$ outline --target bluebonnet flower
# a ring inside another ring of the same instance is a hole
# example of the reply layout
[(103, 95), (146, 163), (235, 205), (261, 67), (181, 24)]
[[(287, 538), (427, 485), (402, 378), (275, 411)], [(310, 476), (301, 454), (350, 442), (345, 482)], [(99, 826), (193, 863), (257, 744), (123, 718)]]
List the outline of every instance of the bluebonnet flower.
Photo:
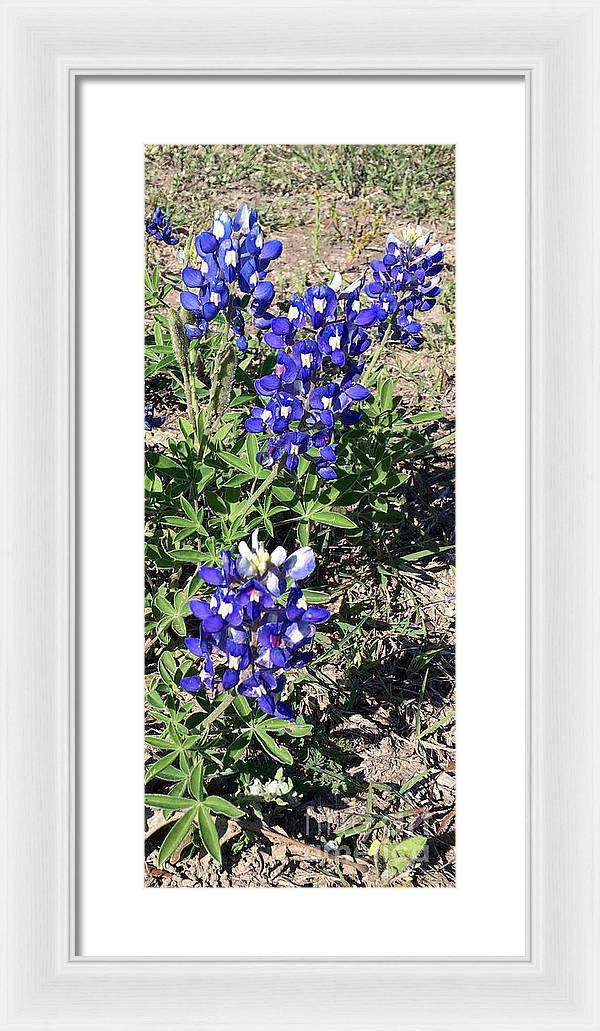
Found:
[[(286, 315), (272, 316), (266, 325), (264, 341), (277, 352), (274, 369), (253, 381), (259, 396), (271, 398), (263, 408), (255, 407), (245, 422), (246, 432), (270, 434), (256, 460), (264, 467), (271, 468), (280, 460), (291, 474), (298, 469), (300, 456), (307, 455), (313, 462), (318, 475), (324, 479), (335, 479), (336, 448), (332, 439), (336, 418), (342, 428), (360, 420), (360, 413), (352, 410), (353, 403), (371, 396), (366, 389), (345, 389), (355, 386), (364, 366), (357, 360), (370, 345), (370, 338), (364, 327), (378, 319), (375, 302), (369, 309), (361, 308), (359, 297), (363, 279), (338, 295), (342, 279), (337, 273), (330, 284), (310, 287), (304, 298), (294, 293)], [(341, 382), (331, 377), (344, 368)], [(363, 318), (360, 312), (368, 312), (368, 318)], [(322, 454), (321, 448), (330, 448)]]
[(317, 285), (309, 288), (306, 295), (305, 302), (305, 307), (307, 312), (310, 317), (314, 329), (318, 329), (324, 324), (327, 319), (332, 317), (335, 313), (337, 308), (337, 296), (335, 292), (331, 287), (323, 285)]
[(191, 637), (186, 640), (186, 645), (191, 652), (202, 657), (204, 665), (198, 674), (181, 678), (180, 685), (182, 688), (190, 693), (195, 693), (202, 688), (211, 691), (214, 689), (214, 666), (207, 648), (201, 652), (195, 651), (190, 645)]
[(280, 461), (290, 473), (295, 473), (304, 454), (313, 462), (317, 475), (324, 480), (336, 479), (337, 433), (359, 422), (363, 413), (355, 406), (370, 397), (370, 391), (359, 382), (364, 368), (364, 356), (377, 332), (381, 338), (389, 325), (398, 340), (411, 348), (422, 342), (422, 325), (416, 314), (430, 309), (440, 291), (439, 278), (443, 263), (443, 249), (438, 245), (429, 247), (431, 235), (409, 225), (400, 240), (390, 235), (382, 260), (371, 262), (373, 277), (367, 284), (365, 274), (342, 290), (341, 276), (337, 272), (330, 283), (311, 286), (303, 297), (295, 292), (284, 314), (269, 315), (270, 297), (254, 322), (264, 331), (263, 339), (276, 353), (275, 367), (253, 381), (260, 398), (270, 398), (263, 408), (255, 407), (244, 424), (247, 432), (268, 435), (256, 459), (264, 468), (272, 468)]
[(162, 212), (160, 207), (156, 206), (151, 217), (146, 224), (147, 233), (159, 242), (163, 242), (168, 245), (173, 246), (177, 245), (179, 240), (172, 227), (168, 222), (167, 216)]
[(395, 337), (404, 345), (411, 348), (419, 347), (423, 343), (422, 324), (416, 315), (420, 312), (427, 312), (434, 306), (441, 291), (440, 278), (444, 263), (444, 250), (438, 242), (428, 247), (432, 238), (432, 232), (424, 233), (420, 226), (409, 225), (402, 231), (400, 239), (390, 234), (387, 240), (386, 249), (381, 259), (370, 262), (374, 277), (365, 287), (365, 294), (374, 300), (380, 324), (391, 317)]
[[(277, 435), (287, 431), (291, 422), (300, 420), (304, 413), (304, 407), (300, 398), (283, 391), (276, 391), (263, 409), (256, 407), (252, 409), (252, 416), (245, 421), (245, 427), (248, 432), (259, 433), (268, 429)], [(261, 384), (261, 392), (265, 390), (265, 385)]]
[(282, 700), (281, 696), (285, 687), (285, 675), (276, 676), (269, 670), (258, 670), (247, 678), (239, 688), (239, 693), (255, 700), (263, 712), (270, 716), (289, 721), (294, 719), (294, 713), (288, 703)]
[(326, 445), (319, 448), (318, 457), (314, 459), (315, 466), (317, 473), (321, 478), (326, 480), (333, 479), (337, 477), (335, 466), (337, 455), (337, 445)]
[(236, 594), (227, 587), (220, 587), (215, 593), (209, 602), (195, 599), (190, 604), (191, 612), (201, 621), (203, 631), (210, 633), (217, 633), (227, 626), (239, 627), (243, 620), (243, 609), (241, 604), (238, 600)]
[(144, 415), (144, 427), (147, 432), (162, 425), (165, 420), (165, 416), (154, 416), (154, 407), (151, 403), (145, 404)]
[(221, 312), (225, 312), (236, 346), (244, 352), (248, 345), (245, 328), (247, 301), (255, 323), (263, 328), (268, 327), (273, 318), (268, 310), (274, 296), (274, 287), (266, 278), (270, 263), (279, 257), (282, 251), (282, 243), (276, 239), (265, 242), (256, 211), (243, 203), (233, 217), (224, 211), (215, 211), (210, 229), (202, 231), (193, 239), (198, 265), (190, 265), (182, 270), (183, 289), (180, 294), (180, 303), (189, 316), (184, 326), (188, 339), (198, 339), (204, 336), (210, 324)]
[[(285, 698), (286, 671), (306, 664), (312, 656), (308, 647), (316, 632), (316, 626), (326, 621), (330, 614), (326, 607), (308, 604), (298, 583), (315, 571), (314, 551), (308, 547), (301, 547), (290, 555), (280, 546), (269, 552), (261, 543), (256, 530), (250, 544), (241, 541), (237, 558), (228, 550), (221, 550), (221, 567), (203, 566), (198, 570), (200, 578), (216, 589), (209, 599), (190, 599), (190, 610), (199, 621), (199, 636), (185, 638), (186, 647), (199, 661), (199, 672), (182, 678), (179, 686), (192, 694), (204, 688), (211, 691), (219, 684), (224, 691), (234, 690), (256, 701), (262, 712), (286, 720), (294, 720), (294, 712)], [(287, 590), (287, 601), (280, 600)]]

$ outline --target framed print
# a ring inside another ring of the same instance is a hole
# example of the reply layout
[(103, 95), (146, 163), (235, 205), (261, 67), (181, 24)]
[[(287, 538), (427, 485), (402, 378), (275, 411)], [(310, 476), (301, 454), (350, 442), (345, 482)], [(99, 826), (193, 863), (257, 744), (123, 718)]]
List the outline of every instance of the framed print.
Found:
[[(179, 403), (166, 390), (165, 376), (153, 371), (160, 343), (160, 365), (174, 360), (168, 319), (182, 290), (157, 305), (152, 291), (146, 290), (148, 397), (153, 399), (152, 421), (166, 417), (145, 431), (147, 482), (147, 825), (139, 821), (143, 756), (130, 746), (140, 740), (140, 698), (137, 692), (123, 692), (87, 646), (111, 604), (111, 580), (100, 581), (94, 572), (119, 552), (121, 584), (126, 585), (118, 609), (121, 634), (112, 644), (125, 682), (142, 683), (141, 650), (127, 644), (142, 630), (139, 586), (145, 557), (141, 554), (141, 434), (135, 427), (123, 433), (122, 416), (100, 422), (93, 416), (98, 391), (121, 413), (129, 413), (142, 380), (141, 350), (121, 346), (140, 331), (127, 292), (112, 302), (119, 333), (107, 337), (95, 307), (95, 285), (112, 259), (111, 242), (96, 233), (96, 197), (100, 191), (120, 228), (120, 272), (128, 283), (144, 265), (140, 218), (128, 200), (138, 187), (145, 139), (187, 139), (187, 109), (204, 102), (218, 112), (217, 96), (233, 109), (242, 89), (245, 100), (258, 110), (268, 103), (269, 83), (84, 82), (78, 95), (80, 125), (80, 420), (81, 451), (99, 457), (80, 467), (81, 687), (79, 695), (81, 761), (76, 772), (82, 800), (77, 948), (85, 955), (175, 951), (175, 954), (270, 954), (268, 928), (277, 919), (278, 893), (269, 889), (320, 885), (333, 890), (308, 894), (295, 921), (295, 955), (314, 956), (314, 924), (320, 914), (329, 928), (322, 955), (353, 954), (352, 926), (357, 906), (369, 908), (360, 947), (365, 955), (413, 955), (433, 947), (426, 928), (444, 909), (433, 952), (457, 955), (525, 955), (528, 927), (522, 911), (526, 892), (525, 760), (526, 761), (525, 583), (522, 575), (526, 518), (525, 376), (514, 376), (514, 368), (524, 368), (525, 277), (517, 275), (511, 302), (515, 328), (508, 343), (498, 325), (494, 343), (489, 325), (482, 354), (479, 325), (485, 324), (488, 277), (507, 263), (525, 262), (524, 242), (517, 248), (504, 226), (525, 219), (525, 85), (512, 77), (496, 82), (436, 83), (434, 81), (280, 83), (278, 105), (298, 110), (294, 138), (331, 142), (253, 146), (252, 128), (239, 125), (241, 144), (200, 147), (184, 142), (175, 151), (167, 143), (145, 150), (145, 179), (181, 184), (180, 216), (176, 196), (148, 198), (148, 217), (159, 200), (173, 215), (180, 238), (175, 246), (147, 234), (151, 276), (175, 276), (175, 282), (196, 272), (182, 272), (178, 251), (190, 195), (192, 218), (202, 219), (198, 205), (209, 203), (209, 219), (233, 188), (225, 176), (243, 177), (239, 162), (253, 162), (242, 187), (251, 198), (263, 196), (262, 232), (267, 232), (268, 204), (279, 211), (282, 252), (263, 281), (285, 296), (281, 267), (327, 288), (337, 270), (347, 284), (356, 281), (361, 262), (378, 261), (376, 248), (386, 246), (389, 226), (359, 248), (351, 273), (346, 272), (349, 253), (339, 252), (335, 210), (347, 219), (370, 203), (376, 208), (367, 225), (397, 219), (396, 233), (408, 228), (407, 217), (424, 221), (441, 205), (434, 222), (438, 236), (445, 236), (444, 291), (423, 315), (424, 334), (431, 334), (418, 348), (396, 341), (389, 346), (372, 326), (356, 335), (369, 356), (374, 335), (393, 383), (391, 405), (404, 406), (405, 428), (384, 432), (406, 448), (406, 431), (423, 435), (408, 448), (421, 450), (424, 475), (431, 481), (431, 514), (439, 511), (440, 523), (425, 531), (419, 520), (400, 521), (403, 486), (376, 485), (377, 504), (390, 497), (393, 512), (359, 517), (373, 539), (378, 526), (385, 529), (373, 556), (361, 531), (314, 522), (310, 544), (318, 567), (306, 579), (308, 590), (325, 583), (317, 579), (330, 561), (347, 577), (349, 595), (336, 597), (340, 612), (317, 624), (312, 649), (316, 665), (305, 668), (305, 680), (287, 669), (288, 705), (297, 704), (303, 733), (297, 740), (270, 721), (269, 728), (279, 729), (269, 748), (288, 748), (287, 764), (248, 740), (248, 722), (212, 719), (223, 695), (218, 685), (207, 693), (181, 689), (182, 679), (204, 672), (200, 657), (186, 650), (198, 647), (198, 621), (184, 613), (183, 639), (173, 634), (173, 626), (165, 627), (161, 610), (182, 599), (185, 612), (211, 595), (196, 580), (189, 598), (179, 593), (196, 569), (189, 559), (221, 565), (221, 555), (201, 560), (182, 549), (183, 538), (166, 544), (156, 566), (156, 543), (171, 517), (163, 510), (171, 489), (176, 500), (182, 488), (170, 484), (164, 470), (176, 457), (176, 434), (185, 392), (180, 381)], [(164, 796), (181, 777), (180, 759), (164, 763), (166, 738), (156, 732), (163, 715), (162, 698), (194, 729), (206, 719), (211, 730), (205, 746), (190, 734), (193, 759), (209, 755), (203, 782), (225, 802), (243, 808), (243, 825), (214, 820), (220, 837), (221, 861), (208, 857), (194, 827), (167, 853), (176, 836), (168, 833), (185, 816), (183, 810), (158, 810), (152, 804), (172, 805)], [(240, 449), (240, 428), (256, 405), (245, 387), (239, 402), (240, 374), (267, 360), (256, 335), (261, 332), (247, 317), (247, 348), (242, 355), (225, 424), (233, 452), (217, 438), (216, 451), (226, 454), (225, 464), (211, 456), (208, 439), (194, 465), (204, 477), (213, 461), (223, 472), (205, 497), (215, 506), (227, 482), (225, 497), (245, 506), (250, 493)], [(455, 656), (459, 670), (460, 754), (458, 763), (457, 822), (460, 827), (453, 880), (453, 334), (454, 265), (461, 268), (458, 310), (469, 313), (458, 342), (459, 390), (457, 545), (461, 588), (455, 601), (460, 632)], [(427, 162), (425, 201), (390, 198), (384, 215), (385, 190), (362, 188), (360, 201), (350, 195), (353, 185), (318, 187), (309, 177), (303, 198), (297, 181), (292, 202), (286, 184), (293, 169), (298, 181), (315, 159), (329, 163), (342, 158), (363, 175), (377, 159), (380, 174), (397, 175), (405, 195), (409, 178), (417, 186), (419, 170)], [(403, 569), (411, 579), (386, 586), (396, 606), (409, 599), (405, 615), (372, 615), (362, 631), (366, 602), (353, 602), (356, 559), (340, 561), (339, 548), (357, 547), (378, 578), (385, 567)], [(95, 844), (95, 813), (105, 798), (119, 793), (123, 777), (139, 785), (112, 816), (121, 862), (108, 872)], [(195, 917), (171, 944), (157, 932), (157, 889), (169, 889), (169, 901), (159, 904), (171, 922), (170, 909), (184, 904), (189, 914), (218, 907), (209, 942), (195, 934)], [(295, 536), (297, 511), (280, 503), (272, 516), (272, 535), (265, 524), (262, 537), (291, 551), (302, 544)], [(481, 690), (479, 671), (495, 646), (494, 627), (501, 620), (510, 639), (510, 664), (515, 672), (508, 682), (502, 665), (487, 673), (487, 690)], [(119, 708), (120, 720), (111, 730), (112, 747), (120, 754), (119, 764), (105, 764), (103, 735), (97, 735), (97, 697)], [(412, 934), (399, 941), (393, 921), (384, 919), (391, 896), (399, 897), (396, 887), (448, 887), (444, 892), (402, 892), (404, 917), (413, 924)], [(479, 561), (486, 535), (512, 542), (489, 592), (489, 572)], [(334, 144), (331, 140), (360, 140), (353, 115), (361, 97), (382, 114), (372, 117), (371, 136), (378, 144)], [(485, 267), (479, 262), (480, 211), (489, 189), (502, 198), (488, 215), (488, 235), (497, 241)], [(108, 449), (112, 480), (121, 499), (120, 519), (113, 519), (102, 481), (89, 474)], [(489, 510), (497, 469), (509, 464), (514, 472), (510, 509)], [(348, 907), (336, 901), (335, 887), (378, 886), (374, 899)], [(511, 827), (511, 856), (494, 848), (495, 821), (481, 821), (482, 806)], [(274, 782), (293, 790), (291, 805), (258, 798), (247, 789)], [(489, 762), (492, 734), (511, 739), (511, 771)], [(391, 871), (377, 852), (421, 846), (423, 854)], [(489, 403), (511, 404), (511, 427), (499, 423), (481, 437)], [(258, 888), (258, 893), (187, 892), (178, 900), (171, 888), (200, 886)], [(390, 137), (386, 124), (386, 102), (405, 111), (403, 128)], [(363, 427), (381, 425), (367, 408), (362, 423), (337, 449), (341, 461), (349, 440), (363, 440)], [(453, 247), (454, 141), (457, 156), (456, 207), (462, 212), (455, 258)], [(229, 908), (250, 907), (234, 938), (227, 934)], [(197, 499), (208, 525), (223, 539), (229, 525), (217, 521), (218, 514)], [(345, 508), (331, 491), (334, 518), (358, 520), (356, 501)], [(201, 354), (210, 362), (210, 343), (218, 337), (219, 314), (200, 340)], [(222, 734), (242, 735), (242, 754), (233, 763)], [(419, 124), (419, 104), (444, 112), (437, 125), (431, 115), (424, 133)], [(219, 190), (204, 199), (205, 179), (196, 169), (212, 167)], [(260, 729), (271, 717), (256, 704), (244, 717)], [(507, 890), (497, 894), (493, 914), (488, 891), (489, 878), (500, 879)], [(482, 706), (490, 706), (485, 740), (468, 728), (482, 721)], [(418, 473), (418, 458), (393, 462), (402, 475)], [(419, 710), (432, 715), (421, 724), (434, 730), (415, 743)], [(373, 663), (373, 639), (388, 635), (385, 653)], [(429, 402), (418, 400), (425, 368), (430, 368)], [(146, 835), (146, 889), (141, 880), (140, 840)], [(298, 340), (324, 339), (310, 326), (298, 330)], [(484, 146), (481, 127), (476, 128), (479, 111), (490, 117)], [(350, 658), (336, 648), (348, 633), (354, 650)], [(434, 676), (421, 665), (428, 654), (440, 663)], [(165, 683), (164, 664), (172, 658), (175, 685)], [(328, 684), (335, 702), (310, 694)], [(217, 121), (204, 129), (207, 139), (220, 139)], [(319, 678), (319, 657), (328, 651), (326, 677)], [(242, 533), (226, 539), (237, 557)], [(489, 921), (483, 929), (478, 914), (482, 905), (488, 905)], [(353, 694), (344, 695), (345, 677), (355, 677)], [(310, 226), (304, 227), (291, 212), (295, 203)], [(317, 369), (319, 375), (340, 367), (328, 360)], [(371, 464), (376, 441), (361, 445)], [(274, 485), (284, 499), (293, 480)], [(315, 242), (316, 209), (320, 220), (318, 254)], [(436, 614), (438, 630), (421, 622)], [(212, 753), (227, 765), (212, 770)], [(240, 417), (231, 432), (226, 426), (236, 411)], [(438, 601), (422, 595), (436, 585)], [(263, 922), (256, 921), (251, 908), (258, 903)], [(219, 677), (218, 640), (212, 661)], [(494, 357), (501, 348), (506, 359), (500, 368)], [(327, 111), (340, 111), (333, 129)], [(501, 715), (495, 701), (501, 694), (506, 702)], [(485, 619), (477, 598), (487, 597)], [(201, 400), (205, 384), (198, 378), (196, 390)], [(443, 109), (451, 90), (451, 116)], [(376, 774), (361, 773), (361, 760)], [(292, 378), (286, 390), (302, 390)], [(408, 911), (432, 916), (418, 921)], [(353, 658), (359, 644), (366, 658)], [(182, 533), (177, 517), (172, 537)], [(369, 689), (369, 667), (377, 673)], [(427, 139), (441, 139), (432, 151)], [(169, 586), (174, 572), (181, 585)], [(394, 146), (389, 139), (413, 141)], [(481, 489), (474, 495), (470, 484), (477, 482)]]
[(501, 4), (324, 3), (288, 10), (276, 4), (61, 4), (3, 3), (4, 417), (3, 878), (5, 900), (2, 1028), (314, 1027), (600, 1027), (594, 979), (598, 956), (596, 608), (598, 249), (598, 2)]

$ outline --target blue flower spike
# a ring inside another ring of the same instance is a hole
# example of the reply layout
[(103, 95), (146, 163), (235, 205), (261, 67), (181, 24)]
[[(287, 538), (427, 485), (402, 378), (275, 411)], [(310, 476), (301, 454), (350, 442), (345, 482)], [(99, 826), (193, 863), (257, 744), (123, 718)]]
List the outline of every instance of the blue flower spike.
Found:
[(269, 290), (252, 301), (256, 325), (264, 330), (263, 341), (278, 353), (274, 369), (253, 381), (257, 395), (270, 400), (254, 408), (245, 422), (246, 432), (267, 435), (257, 454), (257, 462), (266, 469), (280, 462), (289, 474), (297, 475), (302, 455), (311, 460), (318, 476), (324, 480), (337, 479), (337, 435), (362, 420), (363, 412), (356, 406), (370, 398), (370, 392), (360, 381), (373, 336), (386, 334), (409, 348), (419, 347), (423, 338), (418, 313), (432, 309), (441, 290), (439, 283), (444, 257), (442, 246), (431, 243), (431, 234), (409, 224), (399, 238), (389, 235), (383, 257), (371, 262), (372, 278), (368, 283), (365, 274), (344, 288), (338, 271), (328, 283), (309, 287), (304, 297), (296, 292), (282, 314), (271, 316), (268, 310), (272, 300)]
[[(256, 529), (249, 544), (243, 541), (239, 545), (237, 558), (224, 549), (221, 553), (221, 566), (202, 566), (198, 571), (201, 579), (216, 590), (209, 599), (195, 598), (190, 600), (190, 610), (199, 622), (199, 634), (185, 638), (186, 649), (199, 661), (199, 672), (181, 678), (180, 687), (192, 695), (203, 689), (229, 691), (234, 690), (254, 701), (264, 713), (288, 721), (295, 719), (294, 711), (287, 700), (286, 672), (306, 664), (313, 654), (307, 649), (316, 632), (316, 626), (325, 622), (330, 614), (326, 607), (308, 604), (298, 583), (315, 571), (314, 553), (310, 547), (301, 547), (288, 556), (285, 548), (277, 547), (270, 552), (262, 543)], [(287, 591), (287, 601), (280, 600)]]
[(282, 243), (278, 240), (265, 241), (256, 211), (243, 202), (233, 217), (226, 211), (215, 210), (210, 228), (200, 231), (193, 240), (198, 261), (182, 270), (183, 289), (180, 294), (180, 304), (189, 316), (183, 327), (189, 339), (200, 339), (208, 332), (211, 322), (221, 313), (226, 313), (236, 347), (244, 353), (247, 349), (246, 320), (250, 312), (256, 325), (264, 328), (269, 327), (272, 317), (268, 310), (274, 296), (274, 287), (266, 278), (271, 263), (281, 255)]
[(168, 223), (168, 219), (159, 206), (156, 206), (151, 216), (146, 223), (146, 228), (148, 235), (154, 238), (157, 242), (161, 242), (171, 246), (176, 246), (180, 240), (175, 233), (172, 226)]

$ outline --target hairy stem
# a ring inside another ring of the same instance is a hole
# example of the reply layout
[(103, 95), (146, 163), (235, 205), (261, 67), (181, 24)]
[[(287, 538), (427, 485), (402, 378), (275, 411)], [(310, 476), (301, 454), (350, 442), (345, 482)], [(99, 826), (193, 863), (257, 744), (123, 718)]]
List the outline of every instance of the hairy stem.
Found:
[(182, 374), (185, 395), (189, 421), (194, 425), (196, 424), (187, 357), (188, 348), (187, 339), (184, 332), (182, 322), (175, 311), (169, 309), (168, 316), (168, 322), (172, 348)]
[(202, 721), (201, 726), (205, 728), (209, 727), (229, 706), (232, 703), (236, 693), (232, 691), (227, 694), (215, 709)]
[(392, 316), (390, 316), (390, 320), (383, 336), (373, 350), (370, 360), (365, 371), (364, 377), (360, 377), (366, 382), (368, 382), (373, 371), (378, 365), (380, 356), (384, 348), (387, 344), (392, 332), (393, 328)]
[(271, 471), (270, 475), (260, 483), (259, 487), (254, 492), (246, 501), (236, 515), (236, 521), (244, 517), (254, 504), (266, 491), (276, 477), (278, 470), (278, 465), (276, 464)]

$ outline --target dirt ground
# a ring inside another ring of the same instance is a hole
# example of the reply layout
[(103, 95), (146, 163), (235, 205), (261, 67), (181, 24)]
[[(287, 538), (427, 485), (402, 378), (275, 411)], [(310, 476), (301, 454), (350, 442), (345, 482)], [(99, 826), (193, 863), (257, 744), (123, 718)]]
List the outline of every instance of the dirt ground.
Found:
[[(317, 741), (327, 741), (328, 762), (318, 769), (318, 791), (285, 810), (265, 809), (264, 818), (271, 837), (219, 817), (224, 864), (221, 870), (202, 849), (184, 847), (159, 871), (156, 854), (165, 832), (148, 809), (145, 880), (148, 887), (211, 886), (346, 886), (451, 887), (455, 884), (454, 562), (452, 550), (421, 559), (410, 557), (418, 531), (446, 546), (454, 541), (454, 457), (452, 441), (425, 457), (413, 459), (404, 497), (405, 520), (400, 528), (380, 525), (362, 550), (339, 544), (336, 581), (325, 585), (343, 608), (369, 616), (377, 631), (359, 636), (341, 664), (328, 668), (304, 700), (304, 715), (316, 725)], [(301, 290), (339, 270), (347, 282), (383, 250), (386, 235), (413, 221), (432, 229), (444, 246), (447, 260), (441, 300), (427, 318), (426, 342), (417, 353), (390, 346), (381, 360), (408, 412), (442, 411), (437, 432), (441, 440), (454, 429), (454, 246), (453, 159), (448, 148), (430, 148), (423, 157), (424, 148), (397, 148), (403, 175), (390, 176), (383, 187), (348, 174), (332, 174), (329, 163), (305, 162), (290, 148), (254, 148), (250, 159), (242, 147), (198, 148), (148, 147), (146, 159), (146, 210), (161, 202), (176, 226), (205, 228), (215, 207), (234, 211), (243, 200), (258, 208), (265, 229), (283, 241), (283, 254), (272, 275), (277, 291)], [(417, 863), (392, 879), (372, 847), (375, 835), (425, 835), (428, 847)], [(381, 816), (381, 826), (347, 838), (337, 855), (330, 850), (335, 829), (367, 814)], [(172, 412), (163, 427), (147, 435), (147, 446), (159, 445), (176, 432), (177, 414)], [(161, 411), (161, 397), (150, 381), (146, 394)], [(178, 269), (175, 248), (169, 258), (173, 271)]]

